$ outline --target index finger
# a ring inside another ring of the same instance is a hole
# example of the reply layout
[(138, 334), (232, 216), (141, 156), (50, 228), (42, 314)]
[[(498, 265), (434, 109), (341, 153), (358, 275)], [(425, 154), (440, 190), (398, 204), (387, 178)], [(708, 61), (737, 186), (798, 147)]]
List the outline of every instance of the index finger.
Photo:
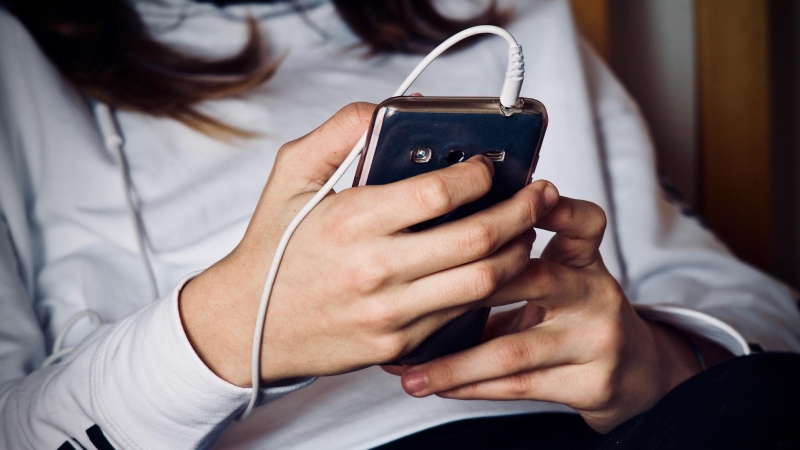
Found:
[(470, 384), (525, 372), (570, 363), (575, 357), (564, 349), (574, 348), (564, 342), (566, 334), (545, 328), (534, 328), (522, 332), (494, 339), (467, 350), (442, 357), (420, 365), (408, 368), (401, 377), (403, 388), (411, 395), (421, 397), (446, 391)]
[(405, 256), (404, 260), (410, 262), (411, 274), (415, 278), (472, 262), (487, 257), (520, 235), (530, 232), (535, 236), (533, 229), (539, 219), (547, 214), (554, 201), (555, 188), (548, 182), (538, 181), (519, 191), (509, 199), (459, 220), (448, 222), (420, 232), (402, 236), (397, 241), (407, 243), (399, 256)]
[(490, 191), (494, 169), (493, 163), (485, 156), (477, 155), (462, 163), (385, 185), (354, 188), (353, 191), (370, 192), (370, 196), (363, 196), (363, 201), (370, 203), (361, 209), (375, 218), (376, 232), (392, 233), (440, 216), (449, 212), (462, 205), (478, 199)]
[(556, 233), (542, 253), (541, 258), (576, 268), (586, 267), (600, 260), (599, 247), (602, 241), (607, 222), (606, 216), (602, 208), (594, 203), (562, 196), (547, 216), (537, 222), (536, 227)]

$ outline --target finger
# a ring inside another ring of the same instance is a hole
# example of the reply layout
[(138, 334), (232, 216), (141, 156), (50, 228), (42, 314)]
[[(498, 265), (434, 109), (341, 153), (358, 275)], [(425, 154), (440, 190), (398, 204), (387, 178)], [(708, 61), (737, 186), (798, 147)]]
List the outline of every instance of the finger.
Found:
[(404, 365), (380, 365), (381, 369), (390, 374), (398, 376), (401, 375), (406, 370), (408, 366)]
[(581, 404), (581, 396), (591, 394), (587, 391), (586, 386), (592, 386), (591, 380), (586, 379), (590, 372), (582, 365), (568, 365), (566, 366), (555, 366), (547, 369), (524, 372), (504, 377), (469, 384), (438, 393), (440, 397), (452, 399), (517, 400), (524, 399), (550, 402), (571, 405)]
[(361, 215), (366, 215), (371, 225), (373, 232), (391, 234), (445, 214), (462, 205), (478, 199), (490, 191), (494, 169), (493, 162), (479, 154), (462, 163), (386, 185), (361, 187), (343, 192), (361, 204)]
[(315, 130), (300, 138), (285, 144), (279, 152), (275, 164), (276, 168), (280, 166), (282, 170), (272, 172), (278, 176), (283, 173), (295, 183), (299, 181), (309, 185), (306, 189), (318, 189), (327, 181), (344, 161), (355, 145), (366, 131), (376, 106), (371, 103), (359, 102), (347, 105)]
[(525, 301), (542, 306), (548, 310), (570, 306), (586, 300), (588, 283), (592, 278), (592, 274), (580, 273), (577, 269), (543, 259), (531, 259), (523, 272), (512, 280), (502, 286), (483, 303), (486, 306), (500, 306)]
[(408, 299), (405, 304), (406, 310), (410, 317), (418, 317), (428, 314), (460, 307), (463, 313), (473, 304), (489, 296), (502, 285), (515, 278), (526, 268), (532, 244), (531, 234), (526, 234), (513, 240), (485, 259), (436, 273), (413, 281), (406, 289), (404, 295)]
[(510, 310), (492, 314), (488, 319), (483, 332), (482, 338), (483, 342), (502, 336), (523, 331), (531, 328), (543, 322), (546, 314), (546, 310), (540, 306), (531, 303), (527, 303), (523, 306)]
[(565, 345), (563, 333), (556, 332), (548, 328), (530, 330), (492, 340), (467, 350), (439, 358), (424, 364), (409, 368), (401, 377), (402, 386), (409, 394), (420, 397), (452, 390), (460, 387), (533, 370), (537, 370), (568, 363), (572, 360), (569, 346)]
[(424, 231), (398, 236), (397, 241), (403, 243), (397, 259), (408, 265), (410, 278), (414, 278), (472, 262), (488, 256), (514, 238), (532, 229), (539, 220), (547, 215), (558, 199), (556, 189), (547, 181), (538, 181), (517, 192), (512, 198), (460, 220), (446, 223)]
[(536, 227), (557, 233), (547, 245), (541, 258), (578, 268), (588, 266), (600, 260), (599, 246), (602, 241), (606, 225), (606, 216), (602, 208), (591, 202), (564, 197), (560, 197), (559, 201), (546, 217), (539, 221)]

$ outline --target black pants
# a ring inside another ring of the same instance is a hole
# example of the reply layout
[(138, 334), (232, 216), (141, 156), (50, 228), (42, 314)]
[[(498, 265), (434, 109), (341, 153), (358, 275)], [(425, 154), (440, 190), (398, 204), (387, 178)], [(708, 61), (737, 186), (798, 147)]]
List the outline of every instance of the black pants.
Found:
[(380, 450), (420, 449), (565, 449), (569, 450), (604, 449), (800, 449), (800, 354), (763, 353), (733, 359), (712, 368), (688, 380), (671, 391), (651, 410), (627, 421), (605, 435), (596, 434), (578, 415), (547, 413), (473, 419), (450, 423), (426, 430), (379, 447)]

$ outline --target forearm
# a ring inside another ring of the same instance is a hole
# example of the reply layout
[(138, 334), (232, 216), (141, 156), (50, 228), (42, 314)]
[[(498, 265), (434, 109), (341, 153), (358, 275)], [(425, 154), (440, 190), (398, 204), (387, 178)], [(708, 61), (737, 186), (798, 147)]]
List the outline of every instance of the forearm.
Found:
[[(195, 354), (182, 329), (179, 316), (176, 289), (171, 295), (118, 323), (98, 330), (72, 354), (59, 364), (36, 371), (26, 377), (5, 383), (2, 387), (2, 424), (0, 448), (56, 448), (69, 438), (74, 438), (87, 448), (91, 448), (85, 431), (96, 424), (115, 448), (208, 448), (214, 443), (228, 424), (248, 400), (250, 390), (229, 384), (212, 373)], [(301, 380), (298, 384), (263, 391), (262, 400), (268, 401), (306, 385), (311, 380)]]
[[(179, 294), (179, 312), (186, 335), (194, 350), (209, 369), (222, 379), (236, 386), (245, 387), (252, 387), (251, 362), (251, 353), (253, 333), (255, 325), (255, 310), (257, 306), (247, 300), (257, 298), (257, 292), (241, 292), (250, 283), (226, 277), (224, 267), (231, 264), (228, 257), (187, 282)], [(234, 274), (245, 270), (233, 271)]]

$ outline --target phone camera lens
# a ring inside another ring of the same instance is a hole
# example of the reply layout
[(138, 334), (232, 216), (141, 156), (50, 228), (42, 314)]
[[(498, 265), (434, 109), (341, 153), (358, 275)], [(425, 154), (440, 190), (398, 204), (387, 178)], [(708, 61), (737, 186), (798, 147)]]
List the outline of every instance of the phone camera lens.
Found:
[(453, 164), (464, 161), (466, 157), (464, 151), (458, 150), (453, 150), (448, 153), (447, 158), (446, 158), (448, 163)]
[(427, 163), (431, 159), (432, 153), (431, 148), (416, 148), (411, 153), (411, 160), (416, 163)]

